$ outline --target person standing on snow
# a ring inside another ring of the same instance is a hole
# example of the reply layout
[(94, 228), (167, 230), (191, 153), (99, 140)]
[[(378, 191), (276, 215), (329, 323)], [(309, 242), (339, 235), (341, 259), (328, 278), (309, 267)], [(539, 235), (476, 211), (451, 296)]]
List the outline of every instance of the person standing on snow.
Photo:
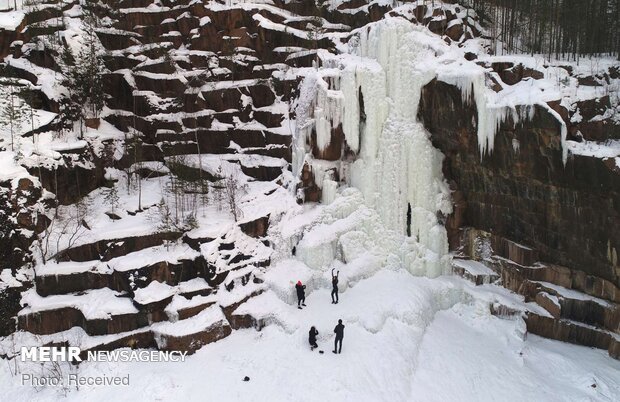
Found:
[(334, 332), (336, 335), (334, 349), (333, 353), (341, 353), (342, 346), (342, 342), (344, 335), (344, 330), (345, 326), (342, 323), (342, 319), (338, 319), (338, 325), (335, 327)]
[(316, 339), (316, 336), (320, 333), (314, 328), (316, 327), (312, 326), (309, 332), (309, 343), (311, 347), (311, 350), (318, 347)]
[(298, 302), (298, 309), (302, 309), (301, 305), (302, 306), (306, 306), (305, 301), (305, 290), (306, 286), (302, 284), (301, 280), (300, 282), (299, 280), (295, 286), (297, 294)]
[(339, 270), (334, 277), (334, 269), (332, 269), (332, 290), (331, 294), (332, 300), (332, 304), (338, 304), (338, 280)]

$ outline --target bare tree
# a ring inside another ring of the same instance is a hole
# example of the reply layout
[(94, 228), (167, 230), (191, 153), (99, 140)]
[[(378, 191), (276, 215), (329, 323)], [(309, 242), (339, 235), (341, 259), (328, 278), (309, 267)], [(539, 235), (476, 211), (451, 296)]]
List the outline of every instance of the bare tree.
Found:
[[(80, 200), (75, 204), (75, 208), (65, 215), (60, 213), (56, 207), (54, 214), (46, 226), (44, 231), (38, 236), (36, 244), (42, 260), (44, 264), (53, 256), (58, 257), (61, 250), (61, 246), (65, 246), (65, 249), (72, 248), (79, 239), (85, 234), (87, 227), (85, 222), (86, 214), (88, 207), (84, 201)], [(55, 240), (55, 244), (51, 242)]]
[[(234, 169), (228, 174), (223, 177), (223, 187), (226, 203), (236, 223), (241, 218), (242, 212), (239, 207), (240, 198), (247, 192), (247, 186), (240, 183), (238, 170)], [(221, 171), (221, 168), (217, 170)]]

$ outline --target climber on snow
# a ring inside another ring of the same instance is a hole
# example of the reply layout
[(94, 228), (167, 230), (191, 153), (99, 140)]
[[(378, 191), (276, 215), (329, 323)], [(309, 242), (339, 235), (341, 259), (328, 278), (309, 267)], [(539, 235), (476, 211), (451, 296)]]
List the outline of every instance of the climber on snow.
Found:
[(331, 294), (332, 300), (332, 304), (337, 304), (338, 302), (338, 278), (339, 272), (338, 270), (335, 276), (334, 273), (334, 269), (332, 269), (332, 290)]
[(306, 306), (305, 301), (305, 290), (306, 286), (302, 284), (303, 283), (299, 280), (295, 286), (297, 294), (298, 302), (298, 308), (301, 309), (303, 308), (300, 306)]
[(318, 347), (316, 339), (316, 337), (319, 333), (313, 325), (310, 329), (309, 334), (309, 343), (311, 347), (311, 350)]
[(334, 332), (336, 335), (333, 353), (341, 353), (342, 346), (342, 342), (344, 335), (344, 330), (345, 326), (342, 323), (342, 319), (338, 319), (338, 325), (335, 327)]

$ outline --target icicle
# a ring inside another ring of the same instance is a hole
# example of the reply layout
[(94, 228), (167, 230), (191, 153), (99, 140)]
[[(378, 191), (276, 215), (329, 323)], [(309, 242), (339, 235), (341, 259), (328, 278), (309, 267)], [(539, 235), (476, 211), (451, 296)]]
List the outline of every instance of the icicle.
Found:
[(566, 166), (567, 159), (568, 155), (568, 150), (566, 142), (567, 132), (567, 128), (566, 124), (560, 115), (547, 104), (545, 103), (537, 103), (541, 106), (547, 110), (551, 115), (555, 117), (560, 124), (561, 132), (561, 137), (562, 157), (563, 165)]
[(331, 179), (326, 178), (323, 180), (322, 195), (322, 203), (326, 205), (331, 204), (334, 200), (336, 196), (337, 182)]
[[(512, 118), (513, 125), (521, 120), (522, 114), (518, 113), (514, 105), (499, 104), (497, 99), (493, 98), (495, 94), (486, 86), (486, 71), (482, 68), (474, 74), (444, 75), (438, 77), (444, 82), (457, 86), (461, 91), (462, 99), (465, 104), (470, 104), (475, 101), (477, 116), (477, 124), (476, 131), (481, 161), (485, 154), (493, 153), (495, 137), (501, 126), (508, 118)], [(528, 116), (531, 112), (529, 110), (524, 113)]]

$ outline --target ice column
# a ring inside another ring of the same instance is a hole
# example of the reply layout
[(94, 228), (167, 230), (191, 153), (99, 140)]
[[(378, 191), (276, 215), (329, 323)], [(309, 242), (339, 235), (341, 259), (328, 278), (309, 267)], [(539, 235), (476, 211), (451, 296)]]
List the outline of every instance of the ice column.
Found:
[[(426, 58), (435, 57), (435, 50), (428, 47), (419, 28), (403, 20), (395, 19), (375, 24), (361, 34), (357, 54), (364, 61), (346, 70), (343, 78), (345, 137), (354, 138), (353, 114), (359, 115), (360, 111), (352, 103), (358, 103), (353, 90), (358, 87), (363, 97), (366, 121), (358, 127), (360, 138), (360, 155), (351, 168), (350, 183), (361, 190), (368, 205), (377, 210), (384, 224), (389, 228), (401, 234), (406, 234), (406, 214), (409, 205), (412, 210), (412, 235), (424, 247), (423, 258), (414, 259), (418, 265), (416, 272), (434, 276), (447, 271), (445, 256), (448, 251), (446, 230), (436, 219), (437, 212), (447, 213), (451, 212), (449, 192), (441, 171), (442, 154), (431, 145), (428, 134), (416, 117), (422, 87), (434, 77), (434, 72), (417, 67)], [(418, 270), (420, 261), (424, 262), (424, 267)]]

